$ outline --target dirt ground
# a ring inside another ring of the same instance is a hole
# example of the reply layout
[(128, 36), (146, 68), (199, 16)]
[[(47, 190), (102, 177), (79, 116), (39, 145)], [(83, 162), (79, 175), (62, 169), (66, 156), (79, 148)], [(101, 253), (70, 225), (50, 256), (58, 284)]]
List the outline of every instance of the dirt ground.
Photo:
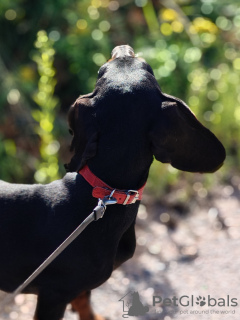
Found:
[[(130, 319), (153, 320), (169, 320), (173, 319), (186, 320), (193, 320), (197, 319), (210, 320), (220, 319), (233, 320), (240, 318), (240, 295), (239, 291), (240, 275), (240, 195), (238, 183), (218, 187), (213, 193), (209, 194), (200, 184), (195, 186), (197, 196), (194, 202), (187, 203), (184, 207), (167, 205), (168, 201), (153, 205), (149, 196), (145, 196), (138, 215), (136, 231), (137, 241), (137, 248), (134, 257), (113, 273), (111, 277), (105, 284), (93, 291), (92, 300), (95, 311), (111, 320), (121, 320), (126, 315), (131, 304), (132, 293), (138, 291), (141, 303), (148, 306), (148, 312), (140, 316), (129, 316)], [(19, 295), (16, 300), (0, 312), (0, 320), (30, 320), (33, 316), (36, 300), (35, 295)], [(77, 320), (76, 314), (72, 313), (69, 307), (65, 315), (65, 320)], [(0, 291), (0, 299), (4, 294)]]

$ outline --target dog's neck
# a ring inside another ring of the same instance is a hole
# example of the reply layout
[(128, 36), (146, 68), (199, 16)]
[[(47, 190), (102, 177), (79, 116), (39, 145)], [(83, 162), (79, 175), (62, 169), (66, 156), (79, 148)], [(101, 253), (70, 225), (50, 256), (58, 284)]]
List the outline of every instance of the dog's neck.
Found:
[[(114, 188), (123, 189), (138, 189), (144, 185), (147, 180), (148, 175), (150, 166), (153, 158), (151, 152), (146, 152), (142, 154), (142, 149), (139, 150), (139, 146), (135, 147), (130, 145), (126, 145), (125, 150), (120, 151), (113, 148), (108, 150), (108, 153), (99, 151), (95, 157), (88, 162), (90, 169), (101, 179), (109, 185)], [(101, 151), (101, 141), (99, 146)]]
[(96, 155), (88, 161), (89, 168), (100, 178), (112, 187), (120, 189), (138, 189), (143, 186), (147, 179), (150, 166), (152, 162), (153, 158), (150, 141), (148, 135), (148, 129), (150, 122), (148, 113), (140, 104), (142, 96), (133, 97), (128, 94), (119, 94), (115, 93), (114, 105), (111, 98), (107, 98), (102, 102), (97, 102), (96, 116), (96, 120), (99, 134)]

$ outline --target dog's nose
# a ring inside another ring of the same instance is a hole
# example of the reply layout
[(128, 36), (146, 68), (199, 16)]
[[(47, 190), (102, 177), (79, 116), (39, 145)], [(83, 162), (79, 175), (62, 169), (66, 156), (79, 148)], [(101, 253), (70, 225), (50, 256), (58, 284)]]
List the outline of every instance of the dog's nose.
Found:
[(115, 47), (112, 51), (112, 59), (119, 58), (128, 57), (126, 56), (135, 57), (134, 50), (128, 45), (123, 45)]

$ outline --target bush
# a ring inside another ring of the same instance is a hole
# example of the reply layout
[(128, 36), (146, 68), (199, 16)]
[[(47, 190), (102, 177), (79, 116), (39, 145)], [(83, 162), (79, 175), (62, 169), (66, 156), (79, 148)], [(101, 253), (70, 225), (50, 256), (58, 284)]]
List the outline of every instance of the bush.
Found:
[[(151, 65), (163, 91), (179, 97), (186, 101), (202, 122), (218, 136), (225, 146), (228, 154), (226, 164), (217, 175), (218, 179), (226, 180), (239, 170), (239, 161), (240, 79), (240, 56), (238, 48), (240, 39), (240, 6), (238, 1), (183, 1), (173, 1), (139, 0), (124, 2), (113, 0), (76, 0), (36, 1), (5, 0), (0, 2), (0, 84), (1, 90), (0, 103), (1, 113), (0, 117), (1, 137), (0, 157), (1, 165), (0, 170), (1, 178), (11, 181), (33, 182), (34, 178), (39, 182), (47, 182), (64, 174), (63, 163), (69, 160), (70, 154), (65, 153), (69, 140), (66, 121), (66, 114), (69, 107), (79, 95), (93, 91), (98, 69), (109, 57), (114, 45), (129, 43)], [(163, 190), (176, 184), (180, 175), (184, 177), (189, 176), (178, 172), (165, 165), (154, 164), (150, 176), (149, 189), (154, 190)]]

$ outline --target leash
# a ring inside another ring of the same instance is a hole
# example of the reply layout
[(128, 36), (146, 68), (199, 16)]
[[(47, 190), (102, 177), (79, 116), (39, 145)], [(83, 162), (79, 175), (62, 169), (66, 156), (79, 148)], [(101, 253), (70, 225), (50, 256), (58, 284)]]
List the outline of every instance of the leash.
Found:
[(13, 292), (6, 296), (0, 303), (0, 311), (20, 293), (51, 263), (56, 257), (76, 239), (91, 222), (96, 221), (101, 218), (102, 218), (106, 210), (107, 205), (116, 204), (116, 203), (124, 205), (132, 204), (136, 202), (137, 200), (141, 200), (143, 191), (145, 184), (138, 190), (120, 190), (112, 188), (93, 174), (87, 165), (83, 168), (79, 172), (88, 183), (93, 187), (92, 196), (98, 199), (98, 205), (94, 208), (92, 212), (69, 236), (36, 270)]
[(58, 248), (36, 269), (18, 288), (12, 293), (6, 296), (0, 303), (0, 311), (9, 303), (31, 283), (49, 264), (66, 248), (76, 239), (91, 222), (96, 221), (101, 218), (102, 218), (106, 210), (106, 205), (116, 204), (117, 200), (112, 197), (114, 190), (109, 196), (105, 196), (103, 199), (99, 199), (98, 204), (93, 210), (93, 212), (80, 224)]

